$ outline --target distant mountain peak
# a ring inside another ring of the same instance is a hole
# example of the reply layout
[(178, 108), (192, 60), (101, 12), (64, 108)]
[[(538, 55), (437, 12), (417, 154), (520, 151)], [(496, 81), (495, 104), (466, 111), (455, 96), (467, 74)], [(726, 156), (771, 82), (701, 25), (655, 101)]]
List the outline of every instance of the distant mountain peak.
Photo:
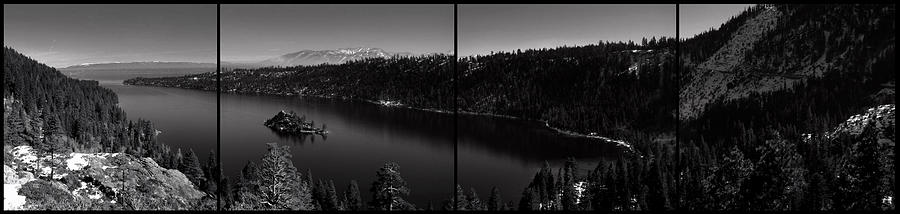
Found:
[(183, 68), (206, 67), (212, 68), (217, 67), (215, 63), (182, 62), (170, 61), (139, 61), (137, 62), (112, 62), (90, 63), (84, 63), (61, 68), (64, 70), (74, 70), (97, 69), (123, 69), (146, 68)]
[(330, 64), (338, 64), (366, 58), (388, 58), (398, 56), (412, 56), (416, 54), (408, 52), (390, 52), (380, 48), (368, 47), (348, 47), (329, 50), (304, 50), (290, 53), (258, 62), (261, 66), (286, 66), (309, 65), (313, 65), (325, 63)]

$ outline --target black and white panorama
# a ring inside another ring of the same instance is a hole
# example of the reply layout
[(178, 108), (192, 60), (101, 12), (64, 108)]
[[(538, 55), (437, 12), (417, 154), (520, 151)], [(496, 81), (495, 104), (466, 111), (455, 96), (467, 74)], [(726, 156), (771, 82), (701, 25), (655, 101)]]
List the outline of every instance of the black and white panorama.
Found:
[(287, 5), (4, 5), (3, 99), (4, 210), (143, 210), (477, 211), (894, 211), (895, 4), (739, 4), (725, 5), (693, 4), (489, 5), (485, 4)]

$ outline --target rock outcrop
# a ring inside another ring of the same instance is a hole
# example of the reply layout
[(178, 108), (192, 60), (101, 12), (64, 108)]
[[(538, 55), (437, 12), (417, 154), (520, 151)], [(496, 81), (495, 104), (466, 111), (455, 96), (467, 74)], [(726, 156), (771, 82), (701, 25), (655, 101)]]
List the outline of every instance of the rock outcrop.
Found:
[(4, 163), (4, 210), (96, 210), (100, 209), (151, 210), (176, 210), (197, 209), (208, 195), (195, 188), (184, 174), (176, 170), (162, 168), (151, 158), (139, 158), (131, 155), (119, 153), (77, 153), (50, 155), (46, 154), (39, 154), (29, 146), (17, 146), (6, 151), (12, 159)]
[(895, 131), (894, 125), (895, 117), (895, 104), (887, 104), (871, 108), (864, 113), (855, 115), (851, 117), (846, 121), (840, 124), (832, 131), (826, 134), (826, 138), (833, 139), (841, 136), (858, 137), (861, 135), (866, 128), (874, 128), (878, 134), (877, 139), (881, 142), (889, 141), (893, 144)]

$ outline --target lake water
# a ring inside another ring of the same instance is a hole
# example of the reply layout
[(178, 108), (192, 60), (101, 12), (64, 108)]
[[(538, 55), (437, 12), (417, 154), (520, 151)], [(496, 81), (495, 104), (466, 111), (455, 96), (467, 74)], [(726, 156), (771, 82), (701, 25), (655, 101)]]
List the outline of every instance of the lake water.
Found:
[(216, 150), (216, 96), (215, 92), (196, 91), (180, 89), (153, 87), (133, 86), (104, 82), (101, 86), (111, 89), (119, 96), (119, 106), (123, 109), (130, 120), (135, 120), (142, 118), (150, 120), (156, 129), (162, 131), (158, 136), (158, 141), (168, 145), (173, 148), (180, 148), (185, 152), (189, 149), (193, 150), (200, 159), (202, 165), (207, 160), (210, 150)]
[(163, 131), (158, 136), (157, 140), (174, 148), (180, 148), (185, 152), (189, 149), (193, 150), (200, 159), (201, 163), (207, 161), (209, 152), (217, 149), (216, 136), (216, 93), (212, 92), (156, 87), (133, 86), (121, 84), (126, 79), (136, 77), (156, 77), (175, 76), (192, 73), (199, 73), (212, 71), (216, 69), (202, 69), (193, 68), (189, 69), (138, 69), (121, 71), (117, 70), (105, 70), (83, 71), (61, 70), (63, 74), (73, 78), (98, 81), (102, 87), (109, 88), (117, 94), (119, 101), (119, 107), (123, 109), (129, 119), (135, 121), (139, 118), (147, 119), (151, 121), (156, 129)]
[[(371, 196), (367, 189), (374, 180), (376, 170), (387, 161), (399, 163), (402, 177), (407, 181), (411, 190), (409, 199), (421, 207), (431, 201), (435, 208), (440, 208), (442, 200), (447, 199), (453, 187), (454, 177), (454, 114), (440, 113), (403, 108), (387, 107), (359, 101), (317, 98), (222, 94), (222, 148), (226, 174), (235, 175), (248, 160), (257, 160), (266, 150), (265, 143), (274, 142), (291, 146), (297, 168), (311, 168), (314, 176), (332, 178), (339, 191), (343, 191), (351, 179), (357, 179), (367, 201)], [(568, 156), (576, 157), (584, 168), (593, 169), (598, 161), (619, 152), (619, 148), (610, 143), (601, 143), (596, 140), (561, 135), (537, 122), (475, 115), (459, 115), (458, 180), (465, 189), (475, 188), (482, 200), (488, 200), (492, 186), (500, 187), (504, 200), (512, 200), (517, 204), (521, 193), (544, 162), (548, 161), (555, 166), (561, 166)], [(315, 136), (300, 139), (280, 136), (263, 125), (263, 121), (282, 110), (294, 111), (319, 125), (325, 123), (329, 132), (326, 138)]]
[[(537, 122), (495, 117), (461, 114), (459, 118), (458, 135), (454, 136), (454, 118), (452, 114), (382, 106), (359, 101), (317, 98), (222, 94), (221, 142), (222, 160), (226, 176), (236, 176), (248, 161), (258, 162), (266, 150), (266, 143), (274, 142), (290, 146), (295, 166), (303, 172), (310, 168), (314, 178), (333, 179), (338, 191), (344, 191), (352, 178), (358, 180), (364, 200), (369, 200), (371, 196), (369, 189), (378, 169), (388, 161), (398, 162), (402, 176), (408, 183), (411, 193), (407, 199), (420, 207), (427, 207), (429, 202), (439, 209), (452, 192), (454, 181), (454, 149), (458, 145), (458, 181), (467, 191), (474, 186), (482, 200), (488, 200), (492, 186), (499, 186), (504, 201), (512, 201), (517, 205), (521, 193), (546, 160), (558, 168), (570, 156), (577, 158), (582, 169), (593, 169), (597, 162), (620, 152), (620, 148), (611, 143), (605, 143), (592, 139), (572, 137), (554, 132)], [(101, 80), (102, 86), (110, 88), (118, 94), (121, 106), (131, 119), (144, 118), (151, 120), (157, 128), (163, 131), (158, 137), (161, 142), (177, 147), (194, 149), (204, 161), (209, 150), (216, 148), (216, 94), (212, 92), (167, 88), (121, 85), (121, 80)], [(292, 110), (314, 121), (317, 127), (325, 123), (330, 133), (326, 136), (311, 136), (304, 138), (281, 136), (264, 126), (263, 122), (282, 110)]]

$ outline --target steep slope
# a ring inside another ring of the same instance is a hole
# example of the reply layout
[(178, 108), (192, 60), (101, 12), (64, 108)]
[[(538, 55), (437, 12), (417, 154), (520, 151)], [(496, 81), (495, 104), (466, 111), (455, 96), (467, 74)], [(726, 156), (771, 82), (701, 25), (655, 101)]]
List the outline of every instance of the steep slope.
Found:
[(748, 77), (750, 73), (742, 72), (741, 66), (744, 62), (744, 56), (752, 49), (752, 45), (761, 39), (762, 35), (774, 29), (774, 22), (781, 16), (780, 12), (774, 9), (766, 9), (740, 27), (725, 44), (708, 59), (696, 66), (695, 71), (692, 75), (692, 79), (681, 88), (680, 97), (681, 118), (693, 118), (704, 109), (708, 103), (747, 96), (751, 91), (762, 92), (775, 89), (767, 86), (772, 85), (783, 86), (778, 83), (783, 79), (770, 77), (758, 80), (754, 83), (733, 87), (734, 83)]
[[(37, 62), (9, 48), (4, 48), (4, 175), (5, 199), (4, 208), (15, 209), (65, 210), (78, 209), (209, 209), (208, 200), (199, 200), (197, 188), (174, 169), (179, 167), (181, 160), (180, 150), (174, 150), (156, 141), (156, 131), (151, 123), (145, 120), (129, 121), (117, 104), (117, 95), (110, 90), (99, 86), (98, 82), (73, 79), (65, 76), (56, 69)], [(118, 183), (121, 191), (108, 189), (117, 182), (111, 169), (123, 169), (121, 179)], [(104, 196), (97, 195), (98, 188)]]
[(860, 5), (760, 5), (753, 7), (725, 23), (720, 28), (683, 41), (682, 73), (679, 110), (682, 173), (678, 175), (680, 189), (684, 190), (681, 208), (694, 210), (893, 210), (894, 170), (894, 90), (896, 69), (894, 65), (895, 5)]
[[(873, 65), (888, 59), (888, 55), (893, 53), (893, 9), (874, 5), (759, 5), (747, 11), (725, 25), (740, 27), (715, 30), (709, 34), (719, 33), (716, 37), (700, 36), (685, 41), (685, 57), (680, 94), (680, 118), (687, 120), (695, 119), (705, 111), (710, 104), (726, 102), (756, 94), (788, 89), (811, 78), (820, 78), (829, 73), (837, 72), (846, 73), (869, 74), (880, 72)], [(707, 56), (702, 54), (705, 47), (696, 43), (719, 44), (718, 40), (724, 40), (714, 53)], [(893, 79), (881, 79), (888, 83)]]

